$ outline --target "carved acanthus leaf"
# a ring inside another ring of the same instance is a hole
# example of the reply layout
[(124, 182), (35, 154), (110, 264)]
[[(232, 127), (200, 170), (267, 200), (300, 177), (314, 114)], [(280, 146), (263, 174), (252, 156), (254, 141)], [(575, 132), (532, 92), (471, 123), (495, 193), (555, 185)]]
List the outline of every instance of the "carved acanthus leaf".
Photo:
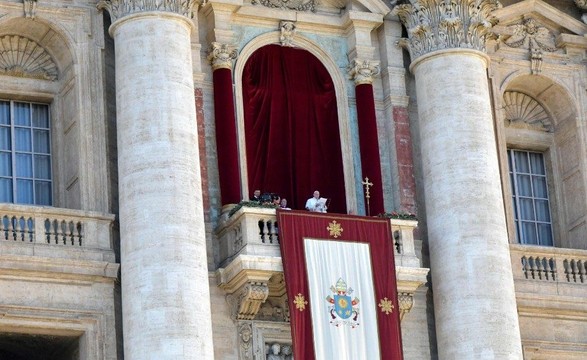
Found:
[(509, 91), (504, 93), (503, 99), (504, 105), (504, 109), (508, 126), (518, 128), (539, 130), (547, 132), (553, 132), (553, 126), (550, 117), (542, 106), (533, 98), (523, 93), (514, 91)]
[(253, 5), (259, 4), (271, 8), (277, 8), (285, 10), (306, 11), (316, 12), (316, 0), (251, 0)]
[(408, 38), (398, 42), (398, 45), (405, 47), (410, 53), (412, 60), (433, 51), (445, 49), (462, 48), (485, 51), (485, 43), (487, 39), (491, 35), (489, 30), (497, 23), (497, 19), (491, 16), (491, 12), (501, 7), (499, 0), (409, 0), (409, 4), (402, 4), (394, 7), (393, 13), (397, 15), (408, 31)]
[(294, 22), (290, 21), (280, 21), (280, 32), (281, 30), (280, 38), (280, 42), (282, 46), (294, 47), (293, 46), (293, 38), (296, 32), (296, 26)]
[(233, 64), (233, 60), (235, 60), (238, 54), (237, 50), (233, 46), (228, 44), (224, 44), (217, 42), (212, 42), (209, 50), (209, 54), (207, 58), (210, 62), (214, 71), (215, 70), (222, 68), (232, 69)]
[(125, 16), (137, 13), (154, 11), (169, 12), (185, 16), (191, 19), (193, 15), (194, 8), (201, 3), (201, 0), (100, 0), (97, 5), (97, 9), (108, 11), (113, 22)]
[(46, 50), (33, 40), (17, 35), (7, 35), (0, 37), (0, 74), (12, 76), (51, 80), (56, 80), (58, 75), (57, 67), (52, 57)]
[(378, 62), (371, 61), (367, 60), (361, 60), (355, 59), (348, 65), (347, 69), (350, 79), (354, 80), (355, 85), (366, 84), (373, 84), (373, 78), (380, 73), (380, 67)]

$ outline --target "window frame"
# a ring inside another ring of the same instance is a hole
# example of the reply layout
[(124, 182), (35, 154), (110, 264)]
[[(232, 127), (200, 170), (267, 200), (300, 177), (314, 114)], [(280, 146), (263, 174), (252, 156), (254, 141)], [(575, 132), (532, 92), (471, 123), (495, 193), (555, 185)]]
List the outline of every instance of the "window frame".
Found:
[[(10, 129), (10, 150), (2, 150), (2, 153), (9, 153), (11, 164), (11, 176), (2, 176), (3, 179), (10, 179), (12, 184), (12, 200), (3, 202), (20, 205), (43, 206), (54, 206), (55, 201), (54, 192), (55, 172), (53, 166), (54, 151), (53, 150), (51, 104), (37, 101), (18, 100), (5, 98), (0, 98), (0, 102), (8, 103), (10, 116), (9, 123), (1, 126)], [(31, 155), (31, 177), (26, 177), (17, 175), (17, 155), (22, 153)], [(18, 201), (18, 180), (32, 181), (32, 203)], [(36, 155), (48, 156), (48, 163), (49, 175), (48, 179), (36, 177), (35, 161)], [(17, 149), (16, 142), (16, 129), (28, 129), (30, 134), (30, 150), (26, 151)], [(17, 103), (27, 105), (29, 113), (29, 125), (17, 125), (15, 119), (16, 114), (15, 109)], [(48, 152), (38, 152), (35, 148), (35, 130), (47, 131), (48, 140)], [(34, 104), (46, 107), (46, 115), (47, 127), (39, 127), (34, 125)], [(37, 181), (49, 184), (49, 204), (37, 202), (37, 194), (36, 185)]]
[[(508, 160), (507, 165), (511, 191), (510, 196), (512, 203), (515, 232), (515, 236), (517, 243), (527, 245), (533, 245), (554, 247), (554, 227), (552, 207), (552, 203), (549, 186), (549, 173), (547, 163), (547, 157), (544, 152), (524, 149), (507, 148), (506, 152)], [(532, 219), (523, 219), (521, 201), (524, 199), (531, 200), (533, 213)], [(539, 220), (538, 217), (537, 205), (538, 201), (546, 201), (549, 221)], [(518, 179), (520, 175), (529, 177), (530, 195), (521, 195), (522, 189)], [(534, 178), (543, 178), (545, 186), (545, 197), (538, 196), (535, 187)], [(539, 173), (534, 170), (532, 166), (531, 154), (539, 154), (542, 165), (543, 173)], [(536, 243), (527, 242), (527, 235), (523, 227), (524, 223), (533, 225), (534, 234), (536, 239)], [(523, 171), (516, 163), (516, 154), (523, 154), (526, 159), (528, 167), (527, 172)], [(545, 239), (541, 237), (539, 228), (540, 224), (545, 224), (549, 226), (549, 234), (550, 239)]]

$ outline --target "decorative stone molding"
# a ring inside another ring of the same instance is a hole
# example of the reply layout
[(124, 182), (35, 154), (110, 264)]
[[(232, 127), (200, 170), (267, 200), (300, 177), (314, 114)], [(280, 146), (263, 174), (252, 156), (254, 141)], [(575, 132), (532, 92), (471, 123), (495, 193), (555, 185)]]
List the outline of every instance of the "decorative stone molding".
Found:
[(220, 42), (212, 42), (209, 50), (209, 54), (207, 58), (211, 64), (213, 70), (224, 68), (232, 70), (233, 65), (233, 61), (237, 58), (238, 52), (232, 45), (219, 43)]
[(233, 317), (239, 320), (253, 320), (256, 316), (269, 294), (269, 289), (266, 282), (261, 282), (249, 281), (236, 292), (228, 296), (229, 303), (232, 303)]
[(185, 16), (190, 19), (192, 18), (194, 8), (201, 2), (198, 0), (102, 0), (98, 2), (97, 7), (100, 10), (106, 10), (110, 15), (113, 22), (128, 15), (138, 13), (155, 11), (176, 13), (177, 14)]
[(507, 126), (518, 128), (538, 130), (548, 132), (553, 132), (553, 125), (549, 116), (541, 104), (539, 103), (533, 98), (523, 93), (514, 91), (509, 91), (504, 93), (503, 99), (504, 105), (504, 109), (506, 116)]
[(510, 47), (528, 49), (530, 53), (531, 67), (532, 74), (539, 74), (542, 69), (542, 59), (543, 51), (550, 52), (554, 52), (558, 49), (555, 44), (555, 36), (550, 30), (545, 27), (540, 25), (537, 21), (531, 18), (527, 18), (519, 23), (508, 26), (507, 29), (511, 31), (513, 35), (506, 39), (504, 43)]
[(278, 8), (284, 10), (307, 11), (316, 12), (316, 0), (252, 0), (251, 4), (255, 5), (259, 4), (271, 8)]
[[(574, 0), (575, 3), (577, 7), (583, 10), (587, 10), (587, 0)], [(587, 24), (587, 14), (583, 14), (581, 18), (582, 21)]]
[(49, 80), (56, 80), (58, 76), (58, 72), (56, 64), (50, 54), (36, 42), (28, 38), (16, 35), (7, 35), (0, 37), (0, 74), (18, 77), (22, 77)]
[(23, 0), (24, 12), (25, 18), (35, 19), (35, 16), (37, 4), (37, 0)]
[(414, 303), (413, 294), (414, 293), (407, 293), (401, 292), (403, 293), (398, 293), (398, 299), (400, 314), (400, 321), (402, 321), (405, 314), (409, 313), (412, 308)]
[(251, 360), (253, 357), (252, 351), (253, 349), (253, 331), (252, 327), (250, 323), (247, 322), (242, 324), (239, 328), (238, 332), (239, 340), (239, 359), (244, 360)]
[(490, 14), (501, 6), (498, 0), (409, 0), (409, 4), (403, 4), (395, 6), (392, 13), (398, 16), (408, 31), (408, 38), (401, 39), (397, 44), (409, 50), (412, 61), (425, 54), (438, 50), (457, 48), (471, 49), (485, 51), (485, 43), (487, 39), (491, 35), (489, 30), (497, 23), (497, 19)]
[(296, 32), (296, 26), (294, 22), (290, 21), (282, 21), (284, 20), (280, 21), (280, 32), (281, 30), (280, 38), (280, 42), (282, 46), (292, 47), (294, 46), (292, 42)]
[(378, 62), (367, 60), (361, 60), (355, 59), (347, 66), (347, 71), (351, 80), (354, 80), (355, 85), (368, 84), (372, 84), (374, 77), (380, 73), (380, 67)]

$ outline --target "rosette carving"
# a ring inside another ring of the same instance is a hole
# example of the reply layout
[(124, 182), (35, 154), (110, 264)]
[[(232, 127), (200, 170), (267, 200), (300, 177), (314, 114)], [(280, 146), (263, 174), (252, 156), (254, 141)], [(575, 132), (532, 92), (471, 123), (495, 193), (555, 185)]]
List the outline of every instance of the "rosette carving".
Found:
[(98, 9), (108, 11), (113, 22), (125, 16), (137, 13), (155, 11), (170, 12), (185, 16), (191, 19), (193, 14), (193, 10), (200, 2), (200, 0), (100, 0), (97, 5)]
[(408, 50), (413, 60), (432, 51), (456, 48), (464, 48), (485, 51), (485, 43), (490, 34), (490, 29), (497, 23), (497, 19), (491, 16), (491, 12), (501, 7), (499, 0), (409, 0), (409, 3), (395, 6), (392, 12), (398, 16), (408, 31), (408, 38), (401, 39), (398, 44)]

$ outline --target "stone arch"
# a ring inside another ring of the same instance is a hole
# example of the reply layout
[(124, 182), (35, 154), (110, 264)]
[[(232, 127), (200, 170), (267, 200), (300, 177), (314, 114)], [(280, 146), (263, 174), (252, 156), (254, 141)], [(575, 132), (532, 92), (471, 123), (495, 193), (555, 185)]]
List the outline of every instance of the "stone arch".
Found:
[(20, 17), (13, 17), (0, 21), (0, 39), (8, 37), (15, 43), (14, 38), (18, 36), (21, 48), (30, 49), (35, 46), (38, 47), (37, 52), (46, 52), (50, 60), (54, 62), (57, 72), (55, 78), (62, 78), (63, 73), (75, 63), (74, 52), (71, 51), (70, 39), (57, 27), (41, 18), (34, 19), (34, 21)]
[(525, 74), (510, 79), (502, 88), (502, 99), (505, 94), (514, 92), (524, 94), (537, 102), (547, 112), (554, 127), (560, 127), (576, 119), (578, 113), (576, 100), (565, 86), (559, 83), (554, 79), (540, 75), (531, 75)]
[[(294, 46), (306, 50), (319, 59), (330, 75), (335, 87), (338, 110), (339, 129), (340, 135), (346, 198), (347, 202), (347, 211), (356, 212), (357, 206), (353, 160), (352, 143), (350, 128), (350, 120), (346, 79), (340, 71), (339, 67), (329, 54), (324, 51), (319, 45), (302, 35), (296, 34), (290, 42)], [(261, 47), (272, 44), (280, 44), (280, 32), (269, 32), (253, 39), (241, 49), (234, 67), (234, 77), (236, 100), (237, 129), (239, 136), (239, 156), (241, 164), (246, 164), (246, 156), (244, 138), (244, 116), (242, 86), (242, 76), (245, 65), (250, 56)], [(248, 179), (246, 166), (241, 166), (241, 193), (246, 194), (248, 187)]]
[[(527, 131), (538, 129), (534, 126), (522, 127), (522, 131), (512, 130), (506, 131), (504, 146), (543, 153), (546, 161), (549, 196), (555, 246), (570, 248), (584, 249), (586, 245), (583, 240), (587, 233), (587, 198), (587, 175), (583, 170), (587, 165), (585, 159), (580, 155), (586, 152), (584, 133), (576, 130), (581, 128), (579, 106), (577, 99), (569, 88), (557, 79), (542, 75), (522, 74), (524, 75), (513, 76), (505, 82), (501, 88), (501, 106), (506, 127), (508, 123), (507, 104), (514, 95), (525, 98), (526, 104), (535, 105), (535, 109), (541, 107), (544, 113), (534, 112), (534, 120), (541, 118), (542, 128), (537, 130), (546, 130), (544, 124), (550, 127), (549, 131)], [(513, 215), (513, 209), (509, 206), (508, 212)], [(509, 180), (502, 183), (509, 188)], [(511, 233), (514, 225), (510, 225)], [(519, 107), (525, 106), (519, 103)]]

